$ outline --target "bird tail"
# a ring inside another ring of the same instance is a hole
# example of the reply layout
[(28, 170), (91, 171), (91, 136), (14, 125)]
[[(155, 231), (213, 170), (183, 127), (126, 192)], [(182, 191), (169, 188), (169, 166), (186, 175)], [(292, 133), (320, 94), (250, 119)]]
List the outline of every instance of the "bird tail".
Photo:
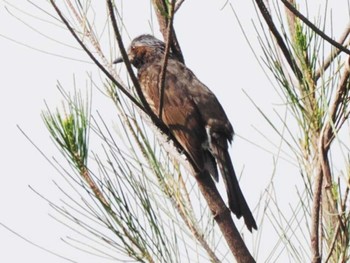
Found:
[(227, 148), (227, 143), (226, 139), (222, 138), (216, 138), (223, 141), (220, 142), (212, 143), (211, 150), (216, 160), (222, 175), (223, 179), (226, 189), (228, 197), (228, 201), (230, 210), (239, 218), (243, 216), (246, 225), (250, 232), (254, 229), (256, 230), (257, 226), (254, 218), (244, 197), (239, 185)]

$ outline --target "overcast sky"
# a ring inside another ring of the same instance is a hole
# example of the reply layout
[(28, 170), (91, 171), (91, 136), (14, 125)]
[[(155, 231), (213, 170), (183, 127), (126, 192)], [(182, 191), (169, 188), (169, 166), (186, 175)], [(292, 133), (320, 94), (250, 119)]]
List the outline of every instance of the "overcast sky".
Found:
[[(56, 87), (58, 80), (68, 90), (73, 90), (73, 75), (82, 90), (86, 84), (87, 73), (92, 73), (96, 78), (100, 78), (98, 71), (82, 51), (62, 45), (56, 41), (78, 47), (66, 31), (36, 18), (47, 18), (44, 14), (24, 0), (10, 0), (11, 5), (0, 0), (0, 52), (1, 78), (0, 115), (2, 124), (0, 131), (1, 177), (0, 206), (0, 228), (1, 258), (6, 262), (65, 262), (65, 261), (29, 244), (6, 229), (3, 225), (11, 229), (39, 245), (68, 257), (79, 262), (96, 262), (90, 256), (79, 252), (60, 241), (60, 237), (71, 235), (70, 231), (49, 216), (52, 211), (46, 202), (39, 197), (30, 189), (29, 185), (54, 201), (60, 197), (53, 182), (62, 180), (58, 174), (29, 142), (17, 127), (19, 125), (25, 132), (48, 156), (59, 155), (51, 141), (40, 116), (41, 112), (45, 108), (44, 99), (53, 108), (60, 105), (62, 99)], [(251, 207), (255, 207), (264, 191), (272, 174), (276, 172), (276, 179), (285, 197), (281, 202), (287, 207), (290, 201), (288, 198), (295, 195), (295, 178), (299, 176), (297, 167), (288, 162), (280, 160), (275, 171), (273, 164), (277, 150), (270, 146), (259, 133), (271, 134), (271, 138), (276, 139), (267, 124), (251, 102), (248, 96), (263, 110), (272, 116), (274, 109), (284, 110), (279, 97), (259, 66), (240, 30), (231, 7), (224, 1), (187, 0), (175, 17), (175, 27), (187, 64), (203, 82), (207, 84), (217, 96), (225, 109), (237, 133), (231, 152), (238, 174), (243, 173), (241, 185)], [(131, 38), (143, 33), (152, 33), (149, 23), (150, 3), (146, 0), (124, 0), (124, 22)], [(262, 53), (257, 44), (257, 36), (249, 19), (256, 16), (254, 8), (250, 1), (231, 1), (245, 28), (247, 36), (260, 57)], [(109, 114), (106, 118), (111, 124), (116, 113), (112, 111), (112, 102), (94, 90), (94, 110), (98, 109)], [(34, 1), (44, 9), (53, 14), (53, 10), (45, 0)], [(265, 151), (246, 140), (253, 141), (271, 152)], [(126, 45), (131, 41), (125, 34)], [(106, 53), (110, 59), (115, 55)], [(341, 29), (345, 24), (341, 21)], [(101, 18), (95, 17), (97, 22)]]

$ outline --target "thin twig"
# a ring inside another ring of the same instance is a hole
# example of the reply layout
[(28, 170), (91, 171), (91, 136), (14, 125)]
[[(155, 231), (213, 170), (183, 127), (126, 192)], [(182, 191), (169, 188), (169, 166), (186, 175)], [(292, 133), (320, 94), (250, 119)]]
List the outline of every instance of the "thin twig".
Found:
[[(343, 105), (342, 101), (344, 98), (348, 93), (348, 81), (350, 77), (350, 69), (348, 64), (349, 62), (347, 59), (347, 64), (345, 67), (344, 72), (342, 76), (339, 84), (335, 92), (335, 96), (331, 104), (330, 103), (329, 117), (327, 122), (324, 126), (322, 131), (323, 135), (324, 145), (330, 145), (331, 141), (334, 137), (334, 125), (337, 121), (337, 119), (339, 119), (340, 110), (339, 110)], [(341, 127), (337, 127), (338, 130)]]
[(274, 36), (283, 54), (289, 65), (293, 71), (298, 80), (302, 80), (302, 74), (296, 63), (292, 57), (288, 49), (288, 48), (279, 32), (278, 31), (266, 6), (263, 1), (264, 0), (255, 0), (255, 1), (258, 6), (258, 7), (270, 30)]
[(343, 200), (341, 206), (342, 212), (341, 210), (342, 214), (344, 213), (346, 209), (346, 205), (348, 202), (347, 203), (348, 199), (347, 201), (349, 195), (350, 185), (350, 177), (348, 177), (348, 182), (347, 180), (346, 188)]
[(181, 6), (185, 0), (179, 0), (177, 1), (176, 1), (174, 9), (174, 13), (176, 13)]
[(334, 40), (319, 29), (302, 14), (291, 4), (286, 0), (281, 0), (286, 7), (301, 20), (317, 34), (332, 45), (337, 48), (341, 51), (347, 53), (349, 56), (350, 54), (350, 50), (349, 50), (336, 41)]
[[(341, 52), (341, 50), (336, 48), (332, 47), (331, 51), (327, 58), (325, 60), (322, 66), (316, 71), (315, 76), (315, 81), (317, 81), (325, 70), (329, 67), (329, 66), (334, 60)], [(343, 44), (350, 33), (350, 23), (348, 23), (344, 31), (338, 41), (338, 43)], [(345, 46), (348, 46), (350, 42), (349, 40)]]
[[(162, 33), (164, 39), (168, 38), (167, 37), (167, 21), (168, 23), (167, 17), (163, 14), (169, 14), (168, 7), (167, 3), (165, 2), (168, 0), (152, 0), (154, 9), (157, 17), (161, 33)], [(180, 62), (185, 63), (184, 59), (179, 43), (177, 39), (176, 33), (172, 25), (171, 32), (172, 30), (171, 36), (172, 36), (170, 44), (171, 49), (172, 53)]]
[(127, 91), (125, 87), (112, 76), (105, 68), (94, 56), (77, 35), (74, 30), (70, 25), (70, 24), (65, 18), (58, 7), (56, 5), (54, 0), (50, 0), (51, 3), (59, 17), (79, 44), (92, 60), (100, 69), (127, 97), (139, 108), (144, 111), (145, 111), (144, 107)]
[(126, 51), (124, 46), (120, 32), (117, 23), (113, 8), (113, 4), (112, 4), (111, 0), (107, 0), (107, 4), (109, 13), (109, 15), (111, 19), (112, 26), (115, 34), (119, 49), (121, 53), (122, 57), (127, 69), (129, 75), (135, 88), (137, 93), (140, 98), (143, 105), (146, 110), (146, 112), (150, 112), (151, 111), (149, 106), (146, 100), (143, 95), (140, 85), (134, 73)]
[[(185, 208), (180, 204), (182, 203), (174, 199), (175, 205), (175, 207), (178, 212), (180, 216), (184, 221), (187, 226), (193, 235), (201, 245), (203, 248), (207, 253), (210, 258), (210, 261), (214, 263), (219, 263), (221, 262), (218, 258), (213, 250), (212, 250), (204, 236), (201, 232), (199, 227), (198, 226), (198, 222), (193, 222), (193, 221), (188, 215), (185, 211)], [(184, 189), (187, 187), (183, 185)], [(188, 193), (187, 190), (186, 193)]]
[(337, 225), (333, 233), (334, 233), (333, 236), (332, 243), (331, 241), (331, 246), (330, 246), (328, 254), (324, 262), (325, 263), (327, 263), (330, 259), (332, 255), (333, 251), (334, 250), (337, 239), (338, 234), (340, 229), (340, 222), (338, 221)]
[(160, 120), (162, 120), (163, 106), (164, 103), (165, 79), (167, 64), (170, 51), (170, 48), (172, 28), (174, 15), (174, 8), (175, 0), (172, 0), (170, 6), (168, 23), (167, 32), (166, 44), (161, 71), (160, 75), (159, 84), (159, 94), (160, 92), (159, 99), (159, 110), (158, 115)]

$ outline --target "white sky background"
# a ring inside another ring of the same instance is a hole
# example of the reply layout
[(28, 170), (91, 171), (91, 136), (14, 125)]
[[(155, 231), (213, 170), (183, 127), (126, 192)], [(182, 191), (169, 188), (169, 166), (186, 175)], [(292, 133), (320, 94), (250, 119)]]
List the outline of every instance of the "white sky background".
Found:
[[(40, 116), (41, 112), (45, 107), (44, 100), (53, 108), (60, 105), (62, 99), (56, 87), (57, 81), (61, 82), (65, 89), (72, 90), (74, 74), (79, 88), (86, 86), (87, 73), (92, 72), (94, 77), (100, 78), (94, 65), (55, 56), (36, 51), (32, 48), (66, 57), (89, 61), (86, 55), (82, 52), (65, 47), (46, 38), (29, 28), (7, 12), (5, 6), (18, 17), (41, 32), (52, 38), (77, 47), (69, 33), (34, 19), (13, 9), (4, 2), (0, 2), (0, 30), (1, 78), (0, 115), (2, 126), (0, 130), (1, 162), (0, 222), (23, 236), (40, 245), (79, 262), (96, 262), (92, 257), (79, 252), (63, 243), (60, 239), (72, 233), (47, 215), (52, 212), (47, 203), (36, 195), (27, 185), (30, 185), (52, 200), (57, 200), (61, 197), (57, 192), (52, 180), (61, 181), (57, 173), (19, 131), (16, 125), (20, 126), (37, 145), (43, 149), (48, 156), (59, 155), (51, 141)], [(288, 210), (288, 206), (296, 196), (294, 187), (300, 179), (298, 168), (282, 160), (278, 164), (275, 171), (272, 158), (278, 152), (267, 143), (255, 128), (279, 143), (277, 138), (245, 94), (245, 92), (270, 116), (274, 116), (273, 109), (283, 112), (281, 101), (263, 73), (248, 46), (239, 28), (233, 13), (229, 5), (224, 6), (225, 1), (186, 0), (175, 18), (175, 27), (187, 64), (202, 81), (212, 89), (222, 104), (237, 133), (231, 152), (238, 175), (242, 173), (241, 186), (251, 208), (255, 207), (274, 171), (281, 197), (280, 204)], [(63, 260), (47, 253), (27, 243), (0, 225), (1, 262), (64, 262)], [(150, 1), (129, 0), (124, 2), (125, 25), (131, 38), (143, 33), (151, 33), (149, 25)], [(249, 19), (256, 16), (252, 3), (248, 1), (232, 1), (254, 47), (258, 48), (256, 35)], [(94, 110), (98, 109), (106, 114), (105, 119), (112, 124), (116, 114), (113, 110), (112, 102), (94, 90)], [(46, 17), (25, 1), (11, 0), (11, 4), (36, 17)], [(345, 19), (339, 22), (339, 31), (333, 31), (337, 37), (349, 20), (346, 10), (340, 8), (333, 12)], [(254, 141), (273, 153), (268, 153), (245, 141), (241, 137)], [(45, 0), (34, 1), (51, 13), (55, 13)], [(265, 259), (269, 252), (260, 251), (259, 259)], [(31, 48), (20, 45), (5, 38), (10, 38), (27, 45)], [(126, 36), (125, 41), (128, 45), (130, 41)], [(242, 222), (236, 220), (240, 227)], [(156, 27), (156, 35), (160, 37)], [(256, 50), (260, 56), (262, 51)]]

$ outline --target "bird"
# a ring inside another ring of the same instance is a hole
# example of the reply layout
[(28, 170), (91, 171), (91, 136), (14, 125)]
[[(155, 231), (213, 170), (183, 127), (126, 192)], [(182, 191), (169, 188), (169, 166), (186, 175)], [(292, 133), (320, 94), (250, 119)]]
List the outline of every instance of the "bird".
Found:
[[(228, 150), (229, 145), (233, 141), (234, 130), (222, 106), (213, 92), (195, 76), (195, 74), (170, 51), (165, 71), (163, 104), (161, 118), (168, 129), (191, 159), (198, 171), (207, 171), (217, 183), (219, 179), (218, 167), (222, 176), (225, 186), (230, 210), (239, 218), (243, 216), (245, 224), (251, 233), (253, 229), (257, 230), (257, 225), (240, 187)], [(143, 95), (154, 114), (159, 116), (160, 100), (160, 82), (166, 43), (148, 34), (143, 34), (133, 39), (127, 50), (127, 56), (130, 62), (137, 70), (137, 76)], [(117, 58), (113, 63), (123, 62), (123, 58)]]

